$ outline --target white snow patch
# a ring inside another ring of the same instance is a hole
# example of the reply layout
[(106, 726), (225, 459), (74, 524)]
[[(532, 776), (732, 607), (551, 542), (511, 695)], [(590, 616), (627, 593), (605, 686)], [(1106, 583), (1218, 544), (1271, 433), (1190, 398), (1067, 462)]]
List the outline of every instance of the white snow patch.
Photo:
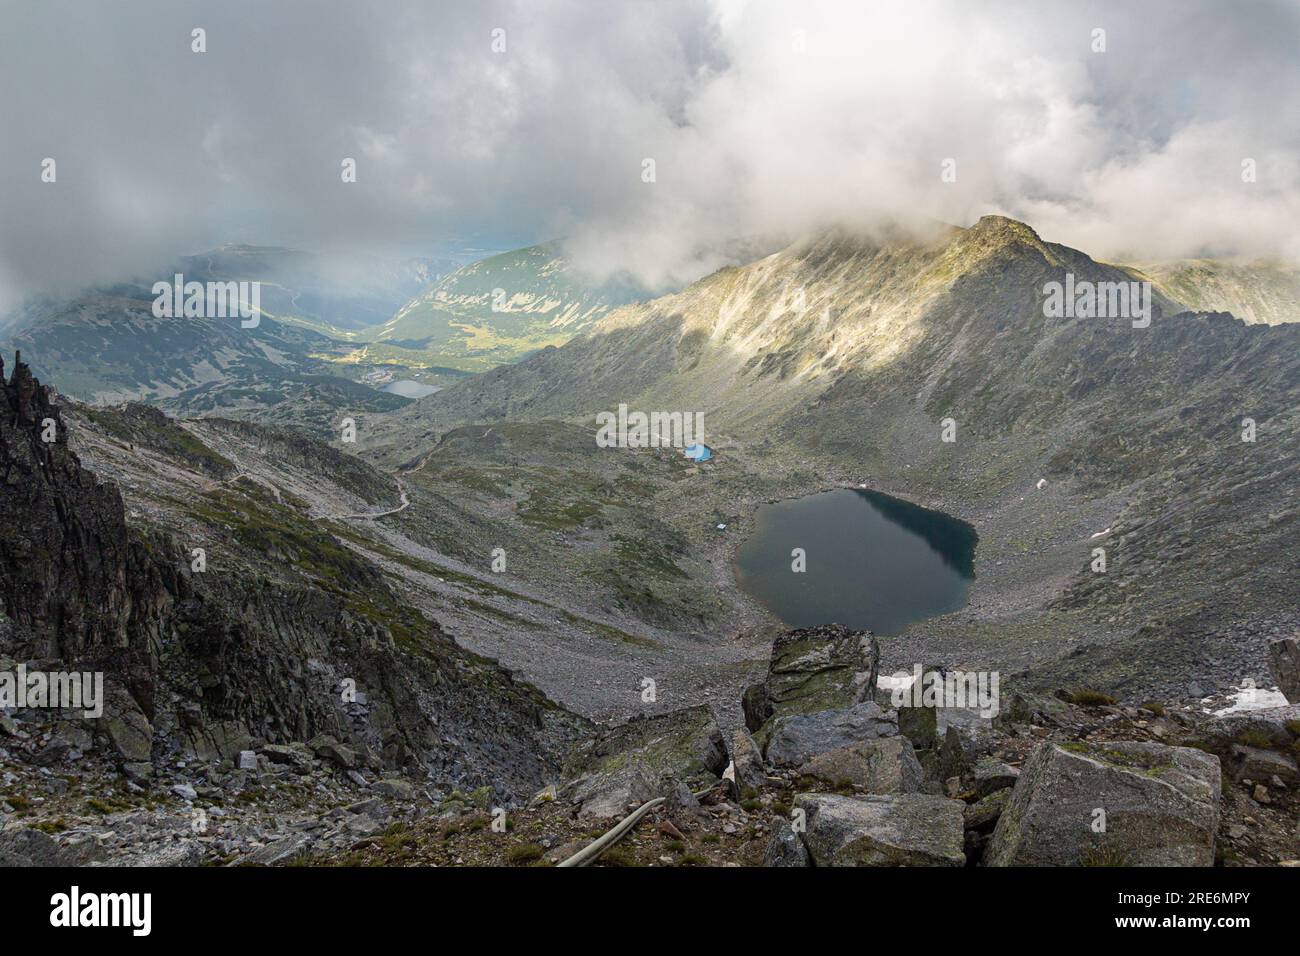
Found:
[(1287, 698), (1277, 688), (1267, 689), (1247, 684), (1235, 689), (1234, 693), (1228, 695), (1232, 702), (1228, 707), (1212, 712), (1217, 716), (1245, 711), (1269, 709), (1288, 706)]

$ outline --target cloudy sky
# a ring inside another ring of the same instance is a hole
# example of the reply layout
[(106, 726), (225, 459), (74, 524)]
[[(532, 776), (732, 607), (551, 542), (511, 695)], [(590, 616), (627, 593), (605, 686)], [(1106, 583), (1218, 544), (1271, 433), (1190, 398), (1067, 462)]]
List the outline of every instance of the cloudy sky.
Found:
[[(161, 268), (173, 257), (234, 240), (320, 249), (431, 251), (449, 244), (504, 246), (564, 235), (581, 262), (595, 272), (629, 271), (651, 285), (689, 279), (722, 265), (739, 240), (776, 241), (833, 221), (936, 220), (963, 225), (990, 211), (1025, 219), (1043, 235), (1101, 256), (1149, 259), (1199, 255), (1300, 256), (1300, 1), (1005, 2), (657, 0), (391, 0), (222, 0), (128, 0), (120, 3), (0, 0), (0, 309), (35, 291), (61, 290)], [(340, 181), (344, 157), (357, 160), (357, 182)], [(55, 159), (57, 182), (41, 182), (42, 160)], [(191, 51), (194, 28), (206, 30), (206, 53)], [(955, 160), (956, 182), (940, 178), (946, 159)], [(1255, 182), (1242, 182), (1245, 160), (1254, 162)], [(654, 159), (654, 182), (644, 182), (644, 160)]]

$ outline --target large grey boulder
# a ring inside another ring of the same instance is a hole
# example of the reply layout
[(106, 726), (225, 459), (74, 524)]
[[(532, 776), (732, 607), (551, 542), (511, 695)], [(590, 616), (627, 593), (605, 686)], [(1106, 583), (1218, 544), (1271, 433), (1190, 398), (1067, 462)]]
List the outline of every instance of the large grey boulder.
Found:
[(879, 661), (879, 645), (869, 631), (856, 631), (840, 625), (790, 630), (778, 636), (773, 644), (767, 673), (763, 681), (747, 689), (742, 702), (748, 728), (757, 734), (760, 745), (764, 743), (766, 725), (772, 720), (788, 715), (847, 708), (861, 702), (874, 700)]
[(865, 741), (816, 755), (798, 769), (799, 775), (832, 787), (848, 784), (869, 794), (918, 793), (923, 789), (925, 775), (911, 741), (902, 735)]
[(204, 861), (204, 847), (197, 839), (184, 839), (175, 842), (148, 846), (140, 853), (126, 857), (115, 858), (108, 864), (114, 866), (131, 866), (151, 868), (178, 867), (197, 867)]
[(1152, 743), (1112, 742), (1104, 744), (1043, 744), (1027, 759), (1007, 805), (1000, 816), (984, 862), (988, 865), (1045, 865), (1212, 866), (1221, 792), (1219, 758), (1198, 750)]
[(110, 690), (102, 721), (102, 726), (116, 752), (124, 763), (146, 763), (151, 759), (153, 731), (151, 723), (130, 695), (122, 691)]
[(577, 804), (582, 817), (609, 817), (622, 814), (629, 803), (637, 803), (660, 796), (678, 799), (683, 791), (698, 791), (715, 784), (730, 762), (724, 738), (708, 707), (702, 705), (651, 717), (639, 717), (598, 731), (575, 747), (566, 761), (564, 772), (567, 781), (559, 790), (559, 798)]
[(243, 862), (247, 865), (271, 866), (300, 858), (309, 853), (313, 845), (313, 839), (310, 834), (302, 833), (289, 835), (264, 846), (247, 856)]
[(1219, 716), (1209, 716), (1200, 721), (1194, 731), (1192, 742), (1195, 746), (1216, 754), (1225, 759), (1229, 757), (1235, 745), (1240, 744), (1267, 749), (1288, 751), (1300, 737), (1300, 702), (1283, 707), (1245, 710)]
[(184, 744), (188, 752), (203, 761), (226, 759), (233, 759), (242, 751), (251, 748), (252, 738), (243, 722), (232, 720), (215, 720), (184, 728)]
[(978, 762), (993, 751), (995, 744), (994, 732), (990, 721), (963, 724), (951, 723), (946, 727), (940, 750), (939, 770), (944, 779), (954, 776), (964, 776), (970, 773)]
[(1300, 782), (1300, 770), (1295, 759), (1286, 753), (1241, 745), (1233, 745), (1229, 760), (1225, 762), (1234, 780), (1250, 779), (1256, 781), (1267, 781), (1276, 776), (1288, 785)]
[(1300, 703), (1300, 642), (1293, 636), (1272, 641), (1269, 648), (1271, 669), (1279, 688), (1289, 703)]
[(991, 756), (984, 756), (977, 760), (971, 772), (972, 787), (977, 798), (982, 798), (996, 791), (1014, 786), (1019, 776), (1020, 771)]
[(1014, 724), (1048, 726), (1056, 724), (1069, 712), (1069, 706), (1058, 698), (1038, 695), (1021, 690), (1007, 691), (1004, 686), (999, 712), (991, 721), (998, 729), (1009, 730)]
[(808, 763), (815, 756), (866, 741), (898, 735), (898, 727), (895, 712), (885, 712), (873, 701), (855, 705), (846, 709), (826, 710), (780, 717), (773, 720), (765, 754), (768, 763), (775, 767), (796, 768)]
[(963, 806), (961, 802), (925, 794), (876, 795), (851, 797), (817, 794), (799, 794), (794, 805), (806, 813), (806, 828), (802, 838), (815, 866), (962, 866), (965, 862), (963, 847)]
[(296, 772), (302, 775), (310, 773), (313, 763), (313, 754), (303, 743), (294, 742), (286, 745), (274, 744), (265, 744), (261, 751), (268, 759), (273, 764), (289, 766)]
[(776, 825), (765, 849), (764, 860), (764, 867), (808, 867), (812, 865), (810, 855), (800, 836), (795, 832), (789, 821), (781, 820)]
[(409, 781), (398, 778), (387, 778), (376, 781), (373, 788), (376, 792), (391, 799), (404, 800), (413, 800), (416, 796), (416, 787)]

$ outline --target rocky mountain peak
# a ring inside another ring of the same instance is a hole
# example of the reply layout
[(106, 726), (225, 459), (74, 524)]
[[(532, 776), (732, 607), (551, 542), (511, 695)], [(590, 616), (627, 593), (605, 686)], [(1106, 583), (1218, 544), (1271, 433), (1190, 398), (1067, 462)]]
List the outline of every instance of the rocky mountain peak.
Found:
[(0, 422), (0, 465), (5, 493), (0, 498), (0, 523), (7, 529), (0, 550), (0, 574), (10, 585), (4, 590), (4, 613), (17, 624), (16, 640), (31, 653), (74, 659), (113, 653), (127, 644), (127, 624), (133, 602), (125, 584), (128, 551), (122, 502), (116, 491), (82, 469), (79, 458), (68, 448), (66, 429), (59, 409), (50, 402), (50, 390), (40, 384), (17, 354), (13, 371), (3, 388), (3, 400), (9, 412)]

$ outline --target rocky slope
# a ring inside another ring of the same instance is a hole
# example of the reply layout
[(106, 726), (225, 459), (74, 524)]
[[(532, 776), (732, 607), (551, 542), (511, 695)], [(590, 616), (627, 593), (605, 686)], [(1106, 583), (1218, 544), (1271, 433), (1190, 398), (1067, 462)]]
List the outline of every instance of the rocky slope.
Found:
[[(66, 416), (20, 361), (3, 389), (7, 412), (0, 424), (4, 482), (0, 515), (8, 530), (0, 550), (0, 591), (5, 599), (0, 651), (4, 668), (103, 670), (108, 701), (102, 719), (29, 708), (6, 720), (6, 732), (22, 741), (55, 741), (48, 761), (58, 766), (70, 750), (116, 767), (137, 787), (179, 765), (234, 797), (247, 781), (233, 772), (241, 752), (332, 738), (335, 773), (355, 771), (349, 786), (367, 788), (379, 774), (402, 774), (438, 789), (489, 787), (501, 802), (532, 792), (586, 724), (492, 662), (463, 651), (437, 625), (399, 602), (377, 569), (349, 553), (312, 511), (395, 505), (400, 489), (358, 462), (300, 435), (217, 421), (190, 430), (148, 411), (73, 410)], [(261, 454), (280, 461), (284, 487), (270, 485), (245, 472), (245, 458)], [(127, 511), (117, 488), (81, 465), (81, 454), (149, 504)]]
[(1300, 321), (1300, 270), (1281, 262), (1262, 261), (1243, 263), (1197, 259), (1125, 267), (1134, 277), (1153, 281), (1163, 294), (1191, 309), (1202, 311), (1228, 312), (1248, 323), (1275, 324)]
[(777, 640), (765, 675), (746, 696), (748, 724), (727, 737), (700, 708), (632, 719), (600, 730), (577, 750), (559, 779), (494, 828), (486, 807), (444, 808), (396, 823), (383, 835), (359, 843), (345, 859), (351, 864), (553, 866), (594, 848), (613, 822), (648, 804), (650, 814), (595, 858), (594, 866), (747, 866), (1206, 866), (1299, 865), (1300, 785), (1296, 760), (1300, 729), (1296, 705), (1219, 716), (1153, 702), (1123, 707), (1101, 698), (1073, 701), (1010, 690), (1001, 697), (1004, 709), (991, 720), (962, 707), (896, 706), (892, 692), (874, 683), (880, 648), (871, 634), (832, 627), (787, 632)]
[(409, 404), (409, 399), (379, 391), (340, 374), (341, 368), (357, 375), (357, 367), (334, 363), (352, 348), (315, 331), (263, 316), (256, 328), (242, 328), (238, 319), (158, 318), (152, 314), (152, 297), (143, 289), (125, 287), (108, 294), (89, 294), (40, 314), (30, 327), (12, 332), (8, 344), (33, 358), (36, 375), (58, 383), (61, 392), (83, 401), (104, 404), (141, 400), (176, 413), (250, 417), (304, 428), (318, 435), (337, 435), (337, 420), (350, 414), (392, 411)]

